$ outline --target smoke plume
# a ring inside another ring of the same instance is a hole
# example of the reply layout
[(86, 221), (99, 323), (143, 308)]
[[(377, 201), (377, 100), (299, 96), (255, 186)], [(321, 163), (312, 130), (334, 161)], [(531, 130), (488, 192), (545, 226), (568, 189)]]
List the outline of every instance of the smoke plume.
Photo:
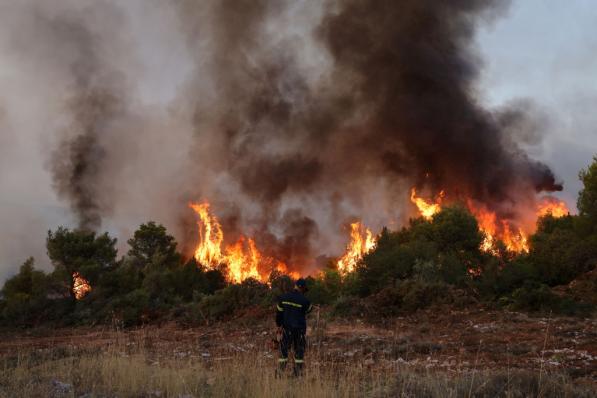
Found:
[(228, 241), (235, 241), (241, 234), (254, 237), (259, 249), (296, 269), (309, 270), (318, 256), (339, 254), (345, 241), (348, 223), (358, 218), (374, 228), (390, 223), (401, 224), (413, 212), (407, 205), (410, 186), (416, 185), (432, 194), (444, 189), (451, 200), (470, 199), (509, 217), (516, 217), (516, 205), (533, 203), (538, 192), (562, 190), (549, 167), (529, 157), (518, 143), (521, 137), (541, 137), (528, 116), (530, 106), (486, 110), (477, 97), (476, 87), (482, 65), (473, 43), (477, 26), (499, 15), (507, 5), (504, 1), (477, 0), (439, 1), (425, 0), (330, 0), (326, 1), (220, 0), (155, 2), (133, 1), (126, 5), (111, 1), (64, 1), (43, 6), (30, 1), (7, 8), (27, 24), (15, 28), (26, 42), (9, 46), (16, 62), (35, 62), (45, 67), (38, 81), (52, 81), (61, 103), (45, 111), (62, 121), (50, 127), (52, 152), (45, 154), (55, 192), (69, 205), (79, 227), (93, 229), (108, 227), (125, 237), (140, 223), (154, 218), (163, 223), (178, 237), (188, 255), (196, 237), (194, 218), (186, 204), (190, 201), (208, 200), (219, 217)]
[[(452, 200), (471, 199), (501, 213), (511, 212), (513, 204), (533, 200), (537, 192), (562, 190), (548, 166), (527, 157), (510, 135), (527, 118), (526, 109), (485, 110), (474, 95), (481, 64), (473, 45), (476, 25), (504, 10), (504, 2), (481, 0), (446, 2), (424, 1), (332, 1), (319, 10), (319, 18), (296, 36), (280, 33), (276, 24), (290, 11), (288, 3), (258, 1), (214, 2), (207, 12), (204, 4), (194, 9), (191, 2), (181, 9), (192, 53), (207, 61), (201, 64), (214, 79), (213, 97), (201, 102), (202, 89), (191, 90), (188, 103), (194, 103), (195, 130), (203, 157), (212, 159), (215, 173), (227, 176), (226, 190), (235, 187), (233, 203), (251, 211), (250, 224), (262, 225), (256, 236), (269, 236), (266, 247), (276, 247), (270, 236), (278, 236), (281, 242), (302, 241), (300, 250), (313, 255), (313, 247), (304, 244), (315, 240), (301, 230), (285, 229), (288, 210), (311, 221), (313, 232), (324, 230), (317, 236), (333, 234), (321, 213), (321, 208), (333, 209), (335, 225), (347, 222), (352, 216), (365, 217), (371, 212), (366, 203), (371, 190), (387, 197), (411, 184), (437, 192), (444, 189)], [(225, 207), (230, 198), (217, 183), (201, 193)], [(326, 54), (314, 69), (301, 58), (316, 51)], [(197, 80), (191, 85), (199, 86), (206, 70), (196, 70)], [(391, 219), (391, 211), (375, 209), (379, 213)]]
[(123, 83), (117, 78), (117, 74), (104, 64), (98, 56), (98, 43), (92, 33), (79, 21), (61, 17), (49, 21), (40, 16), (40, 23), (46, 23), (50, 34), (55, 37), (57, 46), (63, 46), (74, 56), (67, 70), (72, 77), (69, 88), (72, 93), (66, 98), (65, 111), (73, 118), (68, 133), (54, 152), (51, 159), (51, 168), (56, 189), (59, 195), (67, 199), (78, 219), (80, 228), (94, 230), (100, 227), (102, 215), (106, 212), (100, 201), (100, 186), (99, 179), (105, 166), (106, 150), (102, 145), (102, 136), (121, 112), (122, 102), (124, 96)]

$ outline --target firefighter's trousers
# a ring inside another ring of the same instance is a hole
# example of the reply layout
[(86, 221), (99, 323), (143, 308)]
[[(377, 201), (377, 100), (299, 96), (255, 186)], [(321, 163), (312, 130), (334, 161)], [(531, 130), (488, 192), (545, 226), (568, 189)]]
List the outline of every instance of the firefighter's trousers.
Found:
[(289, 328), (284, 328), (280, 345), (281, 356), (279, 360), (280, 368), (284, 369), (288, 360), (288, 354), (290, 349), (294, 349), (294, 374), (299, 375), (302, 373), (304, 364), (304, 357), (306, 342), (305, 334), (306, 330), (305, 329)]

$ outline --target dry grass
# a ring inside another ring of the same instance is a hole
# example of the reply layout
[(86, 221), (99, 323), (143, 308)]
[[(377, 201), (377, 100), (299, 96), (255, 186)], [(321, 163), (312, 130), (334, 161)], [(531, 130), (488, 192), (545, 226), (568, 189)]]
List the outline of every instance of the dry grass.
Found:
[(594, 386), (574, 384), (571, 380), (556, 374), (545, 374), (540, 378), (537, 372), (479, 370), (475, 372), (444, 372), (408, 367), (396, 361), (370, 363), (365, 361), (339, 361), (327, 355), (324, 350), (313, 349), (309, 352), (307, 373), (303, 378), (275, 377), (276, 358), (261, 348), (233, 353), (212, 351), (208, 357), (187, 344), (174, 349), (160, 348), (151, 332), (136, 334), (118, 332), (105, 346), (82, 345), (48, 348), (28, 348), (1, 358), (0, 395), (4, 397), (305, 397), (383, 397), (390, 396), (419, 397), (524, 397), (530, 396), (553, 397), (596, 397)]

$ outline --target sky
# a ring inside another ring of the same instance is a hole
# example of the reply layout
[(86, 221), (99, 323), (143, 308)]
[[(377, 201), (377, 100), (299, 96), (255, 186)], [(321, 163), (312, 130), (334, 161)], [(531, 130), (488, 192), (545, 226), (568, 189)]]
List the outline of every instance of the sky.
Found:
[[(580, 185), (577, 178), (578, 171), (589, 164), (597, 149), (597, 8), (595, 0), (513, 0), (510, 9), (499, 18), (481, 25), (477, 37), (480, 55), (484, 64), (479, 85), (479, 98), (492, 107), (500, 107), (516, 101), (529, 101), (540, 117), (542, 136), (529, 138), (525, 148), (532, 156), (547, 163), (564, 183), (564, 191), (558, 195), (573, 208)], [(47, 231), (61, 225), (74, 225), (74, 219), (66, 204), (57, 198), (44, 154), (54, 143), (47, 132), (62, 122), (51, 117), (56, 104), (48, 103), (57, 87), (35, 78), (37, 65), (22, 63), (17, 59), (4, 59), (0, 46), (0, 201), (0, 226), (5, 232), (0, 242), (0, 282), (15, 273), (21, 263), (30, 255), (35, 256), (39, 267), (50, 269), (44, 246)], [(136, 0), (126, 3), (128, 11), (153, 22), (148, 24), (132, 17), (131, 41), (141, 43), (138, 57), (143, 64), (141, 84), (134, 88), (142, 98), (155, 98), (155, 102), (145, 105), (158, 107), (172, 100), (192, 68), (182, 37), (171, 29), (153, 29), (163, 22), (165, 10), (159, 7), (146, 7), (147, 1)], [(144, 220), (141, 212), (131, 216), (131, 223)], [(32, 78), (25, 81), (18, 78), (25, 70)], [(163, 25), (174, 25), (175, 14), (166, 14), (171, 20)], [(153, 45), (161, 49), (153, 52)]]
[(489, 104), (497, 106), (522, 98), (530, 99), (546, 117), (545, 133), (540, 144), (529, 149), (530, 153), (546, 162), (564, 182), (564, 191), (559, 196), (573, 208), (581, 185), (577, 178), (579, 170), (589, 164), (593, 155), (597, 154), (597, 87), (597, 3), (592, 0), (520, 0), (513, 2), (506, 15), (480, 29), (478, 39), (480, 50), (485, 64), (481, 81), (483, 99)]

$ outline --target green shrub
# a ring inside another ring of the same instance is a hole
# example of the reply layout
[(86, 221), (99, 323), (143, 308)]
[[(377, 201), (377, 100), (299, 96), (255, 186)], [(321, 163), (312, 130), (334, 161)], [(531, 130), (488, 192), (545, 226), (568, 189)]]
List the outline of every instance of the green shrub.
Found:
[(199, 304), (199, 308), (206, 318), (213, 319), (220, 319), (234, 315), (234, 313), (242, 309), (252, 306), (270, 306), (273, 308), (275, 298), (268, 286), (254, 279), (250, 278), (239, 284), (230, 285), (216, 292), (212, 295), (204, 296)]
[(477, 291), (482, 298), (489, 301), (497, 299), (502, 296), (510, 294), (516, 289), (521, 287), (527, 281), (539, 281), (540, 277), (535, 265), (530, 260), (528, 255), (522, 254), (510, 259), (504, 259), (492, 256), (488, 256), (486, 260), (482, 263), (479, 276), (473, 279), (471, 284)]
[(47, 297), (49, 290), (50, 281), (44, 272), (34, 269), (34, 259), (29, 257), (20, 268), (19, 273), (6, 281), (1, 291), (3, 299), (2, 312), (2, 319), (7, 323), (11, 325), (20, 325), (24, 326), (39, 322), (47, 319), (49, 314), (45, 313), (45, 309), (50, 302)]
[(442, 282), (427, 282), (420, 280), (414, 280), (412, 279), (401, 282), (398, 286), (398, 292), (402, 299), (402, 310), (406, 312), (411, 312), (428, 307), (432, 304), (445, 303), (450, 301), (449, 286)]
[(338, 270), (326, 269), (316, 278), (308, 278), (307, 281), (308, 290), (305, 296), (314, 304), (330, 304), (340, 296), (342, 289), (342, 278)]
[(77, 272), (90, 282), (91, 286), (95, 286), (101, 277), (102, 273), (114, 267), (117, 253), (116, 246), (116, 239), (112, 239), (107, 233), (99, 235), (92, 231), (80, 230), (71, 230), (60, 226), (55, 232), (48, 231), (46, 242), (48, 255), (55, 268), (56, 276), (62, 277), (62, 282), (66, 288), (65, 291), (70, 294), (73, 301), (75, 300), (73, 289), (73, 273)]
[(136, 289), (116, 300), (112, 307), (114, 315), (122, 321), (125, 326), (129, 326), (141, 323), (144, 319), (144, 315), (147, 314), (150, 302), (149, 294), (144, 289)]
[(363, 304), (362, 299), (352, 296), (340, 296), (331, 304), (331, 314), (335, 316), (343, 317), (347, 317), (364, 316), (367, 311), (366, 307)]
[(579, 193), (577, 203), (577, 207), (581, 216), (588, 218), (593, 223), (593, 231), (597, 233), (597, 228), (595, 225), (597, 221), (597, 156), (594, 156), (593, 161), (587, 168), (580, 171), (579, 178), (583, 184), (583, 188)]
[(426, 308), (433, 304), (448, 303), (452, 301), (450, 287), (443, 282), (428, 282), (418, 279), (408, 279), (398, 283), (394, 286), (388, 286), (367, 299), (371, 312), (379, 316), (396, 315), (415, 312), (417, 310)]
[(509, 307), (515, 310), (521, 310), (542, 313), (552, 312), (561, 314), (572, 315), (584, 315), (588, 313), (592, 310), (591, 306), (586, 304), (577, 302), (569, 297), (556, 295), (547, 285), (529, 281), (525, 283), (523, 287), (516, 289), (512, 294), (509, 300), (503, 300), (502, 302), (508, 304)]

